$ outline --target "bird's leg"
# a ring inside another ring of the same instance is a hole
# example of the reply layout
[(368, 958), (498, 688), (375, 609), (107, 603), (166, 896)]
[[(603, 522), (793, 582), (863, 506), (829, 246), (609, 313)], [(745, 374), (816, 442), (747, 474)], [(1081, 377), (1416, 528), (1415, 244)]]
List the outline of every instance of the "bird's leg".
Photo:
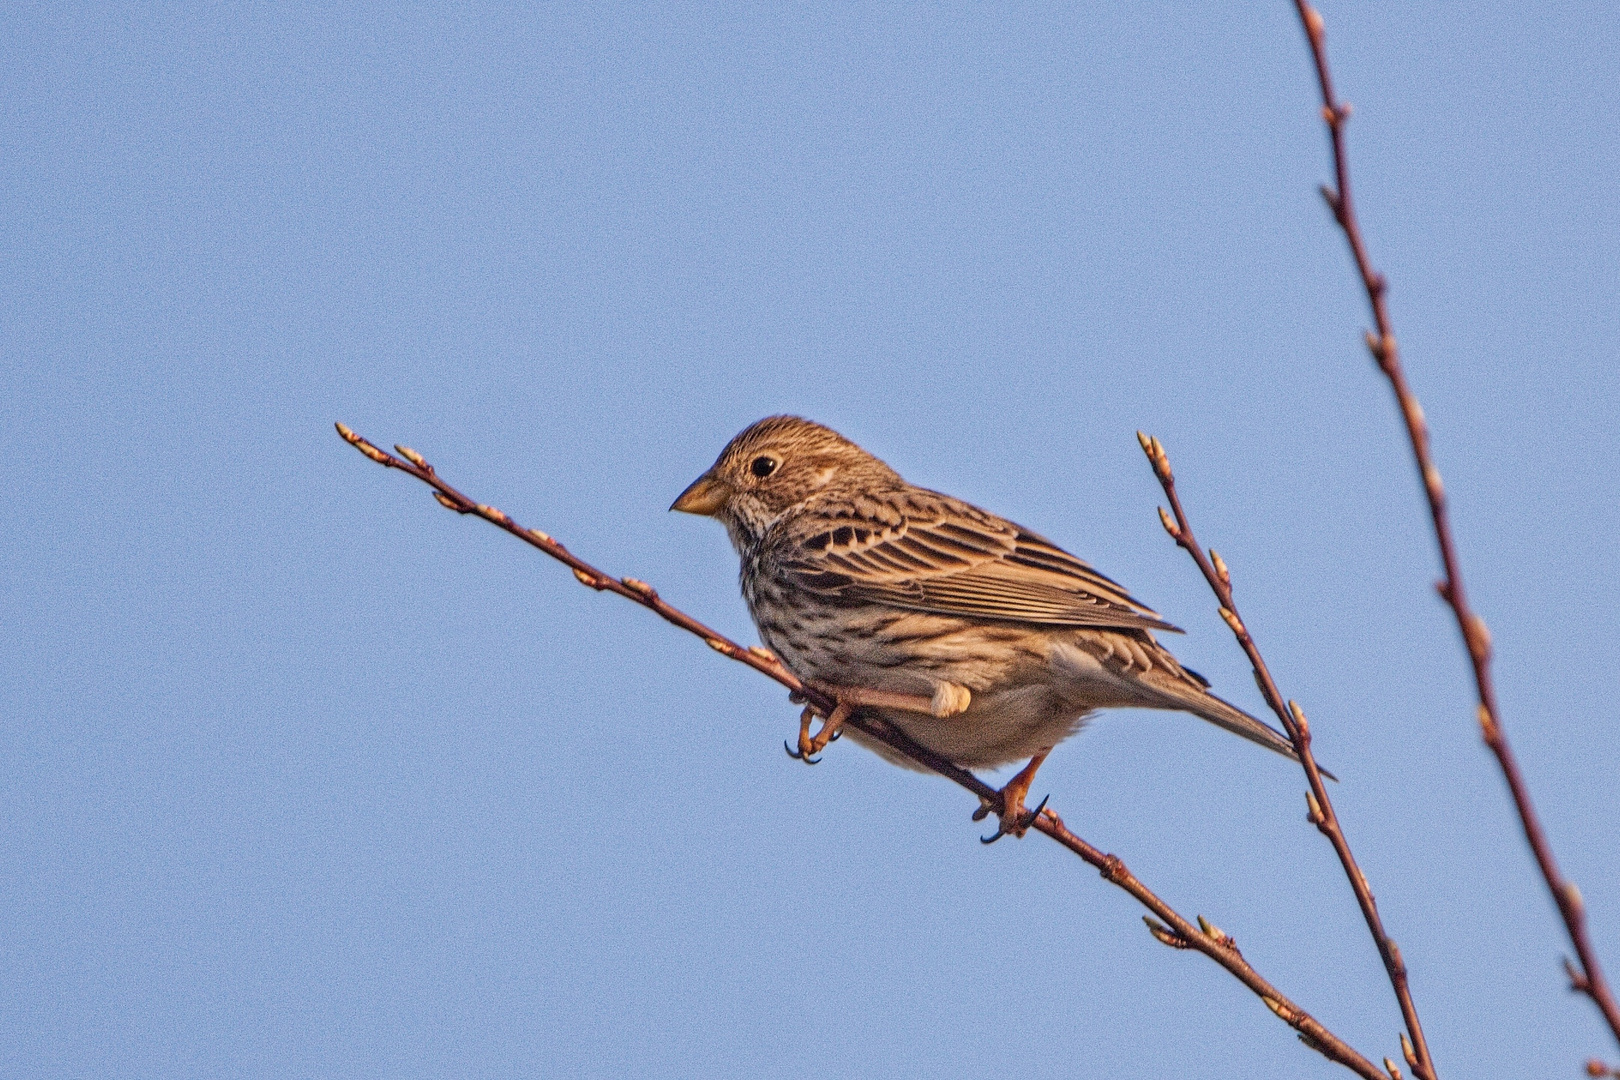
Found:
[(971, 693), (967, 688), (950, 683), (942, 683), (931, 697), (853, 687), (817, 686), (821, 691), (834, 699), (835, 707), (819, 731), (812, 738), (810, 730), (814, 709), (807, 706), (801, 714), (797, 751), (788, 747), (789, 756), (814, 764), (811, 755), (818, 753), (838, 737), (841, 727), (857, 707), (886, 708), (944, 718), (958, 715), (967, 709), (972, 699)]
[[(999, 792), (1001, 804), (998, 831), (989, 837), (981, 838), (983, 843), (993, 843), (1005, 834), (1021, 838), (1038, 818), (1045, 805), (1046, 799), (1031, 813), (1025, 813), (1024, 802), (1037, 771), (1052, 749), (1048, 748), (1033, 756), (1027, 765), (1008, 782)], [(973, 816), (975, 820), (981, 820), (995, 808), (987, 800)]]

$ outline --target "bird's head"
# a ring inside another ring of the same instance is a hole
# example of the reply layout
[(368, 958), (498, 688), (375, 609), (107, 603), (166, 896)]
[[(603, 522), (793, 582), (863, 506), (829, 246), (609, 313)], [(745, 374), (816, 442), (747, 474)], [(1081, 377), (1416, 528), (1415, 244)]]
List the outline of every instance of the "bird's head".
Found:
[(774, 416), (759, 420), (732, 438), (714, 464), (676, 499), (670, 509), (721, 519), (740, 551), (757, 541), (783, 515), (829, 485), (856, 491), (881, 490), (904, 482), (890, 467), (852, 442), (822, 425), (794, 416)]

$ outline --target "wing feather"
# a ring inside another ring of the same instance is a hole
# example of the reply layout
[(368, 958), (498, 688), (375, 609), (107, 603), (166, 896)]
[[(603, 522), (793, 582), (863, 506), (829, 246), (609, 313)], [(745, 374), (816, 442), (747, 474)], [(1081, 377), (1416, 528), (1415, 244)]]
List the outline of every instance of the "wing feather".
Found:
[(905, 489), (879, 496), (815, 499), (775, 528), (765, 543), (778, 570), (800, 588), (846, 603), (878, 603), (908, 610), (1055, 626), (1157, 629), (1180, 632), (1096, 569), (1038, 535), (952, 497), (918, 489)]

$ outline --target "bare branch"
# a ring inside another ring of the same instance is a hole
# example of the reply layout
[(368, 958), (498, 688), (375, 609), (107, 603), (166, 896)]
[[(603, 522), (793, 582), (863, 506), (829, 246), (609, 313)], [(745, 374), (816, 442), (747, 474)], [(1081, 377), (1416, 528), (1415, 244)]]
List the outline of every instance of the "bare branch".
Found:
[(1331, 144), (1337, 189), (1321, 189), (1348, 243), (1371, 308), (1376, 331), (1366, 333), (1366, 344), (1379, 367), (1389, 381), (1404, 422), (1428, 504), (1445, 576), (1436, 588), (1452, 610), (1472, 666), (1478, 701), (1477, 715), (1484, 741), (1494, 755), (1510, 790), (1524, 833), (1564, 922), (1580, 965), (1568, 964), (1572, 988), (1595, 1002), (1616, 1038), (1620, 1042), (1620, 1008), (1608, 984), (1588, 935), (1583, 902), (1574, 884), (1563, 877), (1502, 724), (1492, 681), (1490, 637), (1484, 621), (1469, 605), (1451, 531), (1443, 482), (1432, 456), (1423, 409), (1406, 381), (1386, 303), (1387, 281), (1373, 268), (1352, 203), (1345, 134), (1351, 106), (1336, 99), (1327, 58), (1323, 17), (1305, 0), (1294, 0), (1312, 53)]
[[(1138, 879), (1117, 856), (1100, 851), (1069, 830), (1055, 811), (1046, 807), (1039, 812), (1032, 826), (1098, 869), (1106, 880), (1126, 891), (1153, 914), (1143, 919), (1154, 937), (1172, 948), (1197, 950), (1212, 959), (1262, 999), (1267, 1007), (1296, 1031), (1304, 1044), (1368, 1080), (1389, 1080), (1389, 1076), (1272, 986), (1242, 956), (1232, 938), (1200, 916), (1195, 927)], [(500, 509), (475, 502), (441, 479), (423, 456), (404, 446), (395, 446), (400, 457), (389, 454), (340, 423), (335, 426), (342, 437), (373, 462), (404, 472), (431, 486), (436, 500), (447, 509), (483, 518), (570, 567), (580, 583), (600, 591), (610, 591), (651, 610), (669, 622), (703, 639), (711, 648), (775, 680), (827, 718), (838, 705), (832, 696), (800, 680), (766, 649), (741, 646), (662, 600), (652, 586), (633, 578), (615, 578), (588, 564), (541, 530), (523, 528)], [(844, 722), (973, 793), (986, 806), (1000, 813), (1001, 793), (967, 770), (915, 742), (898, 729), (879, 718), (856, 713)]]
[(1291, 740), (1309, 782), (1307, 819), (1327, 837), (1342, 865), (1388, 973), (1415, 1053), (1407, 1053), (1408, 1062), (1418, 1080), (1436, 1080), (1419, 1019), (1410, 995), (1407, 972), (1398, 947), (1384, 929), (1373, 894), (1352, 853), (1325, 786), (1323, 774), (1313, 756), (1309, 723), (1298, 703), (1283, 698), (1249, 630), (1237, 612), (1228, 566), (1212, 549), (1207, 556), (1198, 543), (1178, 495), (1167, 454), (1159, 440), (1138, 431), (1138, 439), (1169, 502), (1171, 515), (1160, 509), (1161, 522), (1177, 544), (1190, 554), (1219, 602), (1219, 611), (1250, 661), (1259, 689)]

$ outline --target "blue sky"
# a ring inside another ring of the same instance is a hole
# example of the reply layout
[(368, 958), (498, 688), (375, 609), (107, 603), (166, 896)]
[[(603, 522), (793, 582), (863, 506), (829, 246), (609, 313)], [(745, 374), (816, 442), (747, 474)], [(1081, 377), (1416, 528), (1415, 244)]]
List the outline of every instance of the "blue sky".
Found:
[[(1155, 944), (1130, 899), (1040, 837), (981, 848), (966, 795), (841, 743), (812, 771), (781, 754), (796, 717), (780, 690), (479, 523), (457, 518), (341, 445), (331, 422), (422, 450), (451, 481), (745, 641), (753, 641), (722, 530), (664, 509), (739, 427), (774, 411), (807, 414), (857, 439), (915, 482), (964, 496), (1053, 537), (1189, 630), (1176, 652), (1251, 710), (1259, 698), (1201, 580), (1160, 531), (1136, 428), (1165, 440), (1200, 536), (1231, 563), (1239, 601), (1284, 690), (1307, 708), (1348, 831), (1405, 955), (1441, 1075), (1574, 1076), (1587, 1055), (1619, 1056), (1592, 1009), (1562, 988), (1563, 936), (1476, 731), (1462, 651), (1432, 587), (1437, 562), (1393, 405), (1360, 341), (1364, 306), (1316, 186), (1330, 175), (1307, 54), (1289, 3), (1121, 6), (14, 6), (0, 16), (0, 442), (10, 487), (0, 506), (0, 926), (0, 1074), (16, 1076), (535, 1076), (1338, 1075), (1212, 963)], [(1363, 220), (1450, 493), (1469, 586), (1495, 637), (1504, 717), (1611, 973), (1620, 973), (1614, 665), (1620, 651), (1619, 176), (1620, 36), (1612, 7), (1481, 3), (1326, 7)], [(1306, 823), (1298, 769), (1186, 716), (1108, 713), (1052, 755), (1036, 787), (1081, 835), (1122, 857), (1180, 910), (1216, 921), (1265, 975), (1369, 1056), (1397, 1055), (1398, 1014), (1332, 851)]]

